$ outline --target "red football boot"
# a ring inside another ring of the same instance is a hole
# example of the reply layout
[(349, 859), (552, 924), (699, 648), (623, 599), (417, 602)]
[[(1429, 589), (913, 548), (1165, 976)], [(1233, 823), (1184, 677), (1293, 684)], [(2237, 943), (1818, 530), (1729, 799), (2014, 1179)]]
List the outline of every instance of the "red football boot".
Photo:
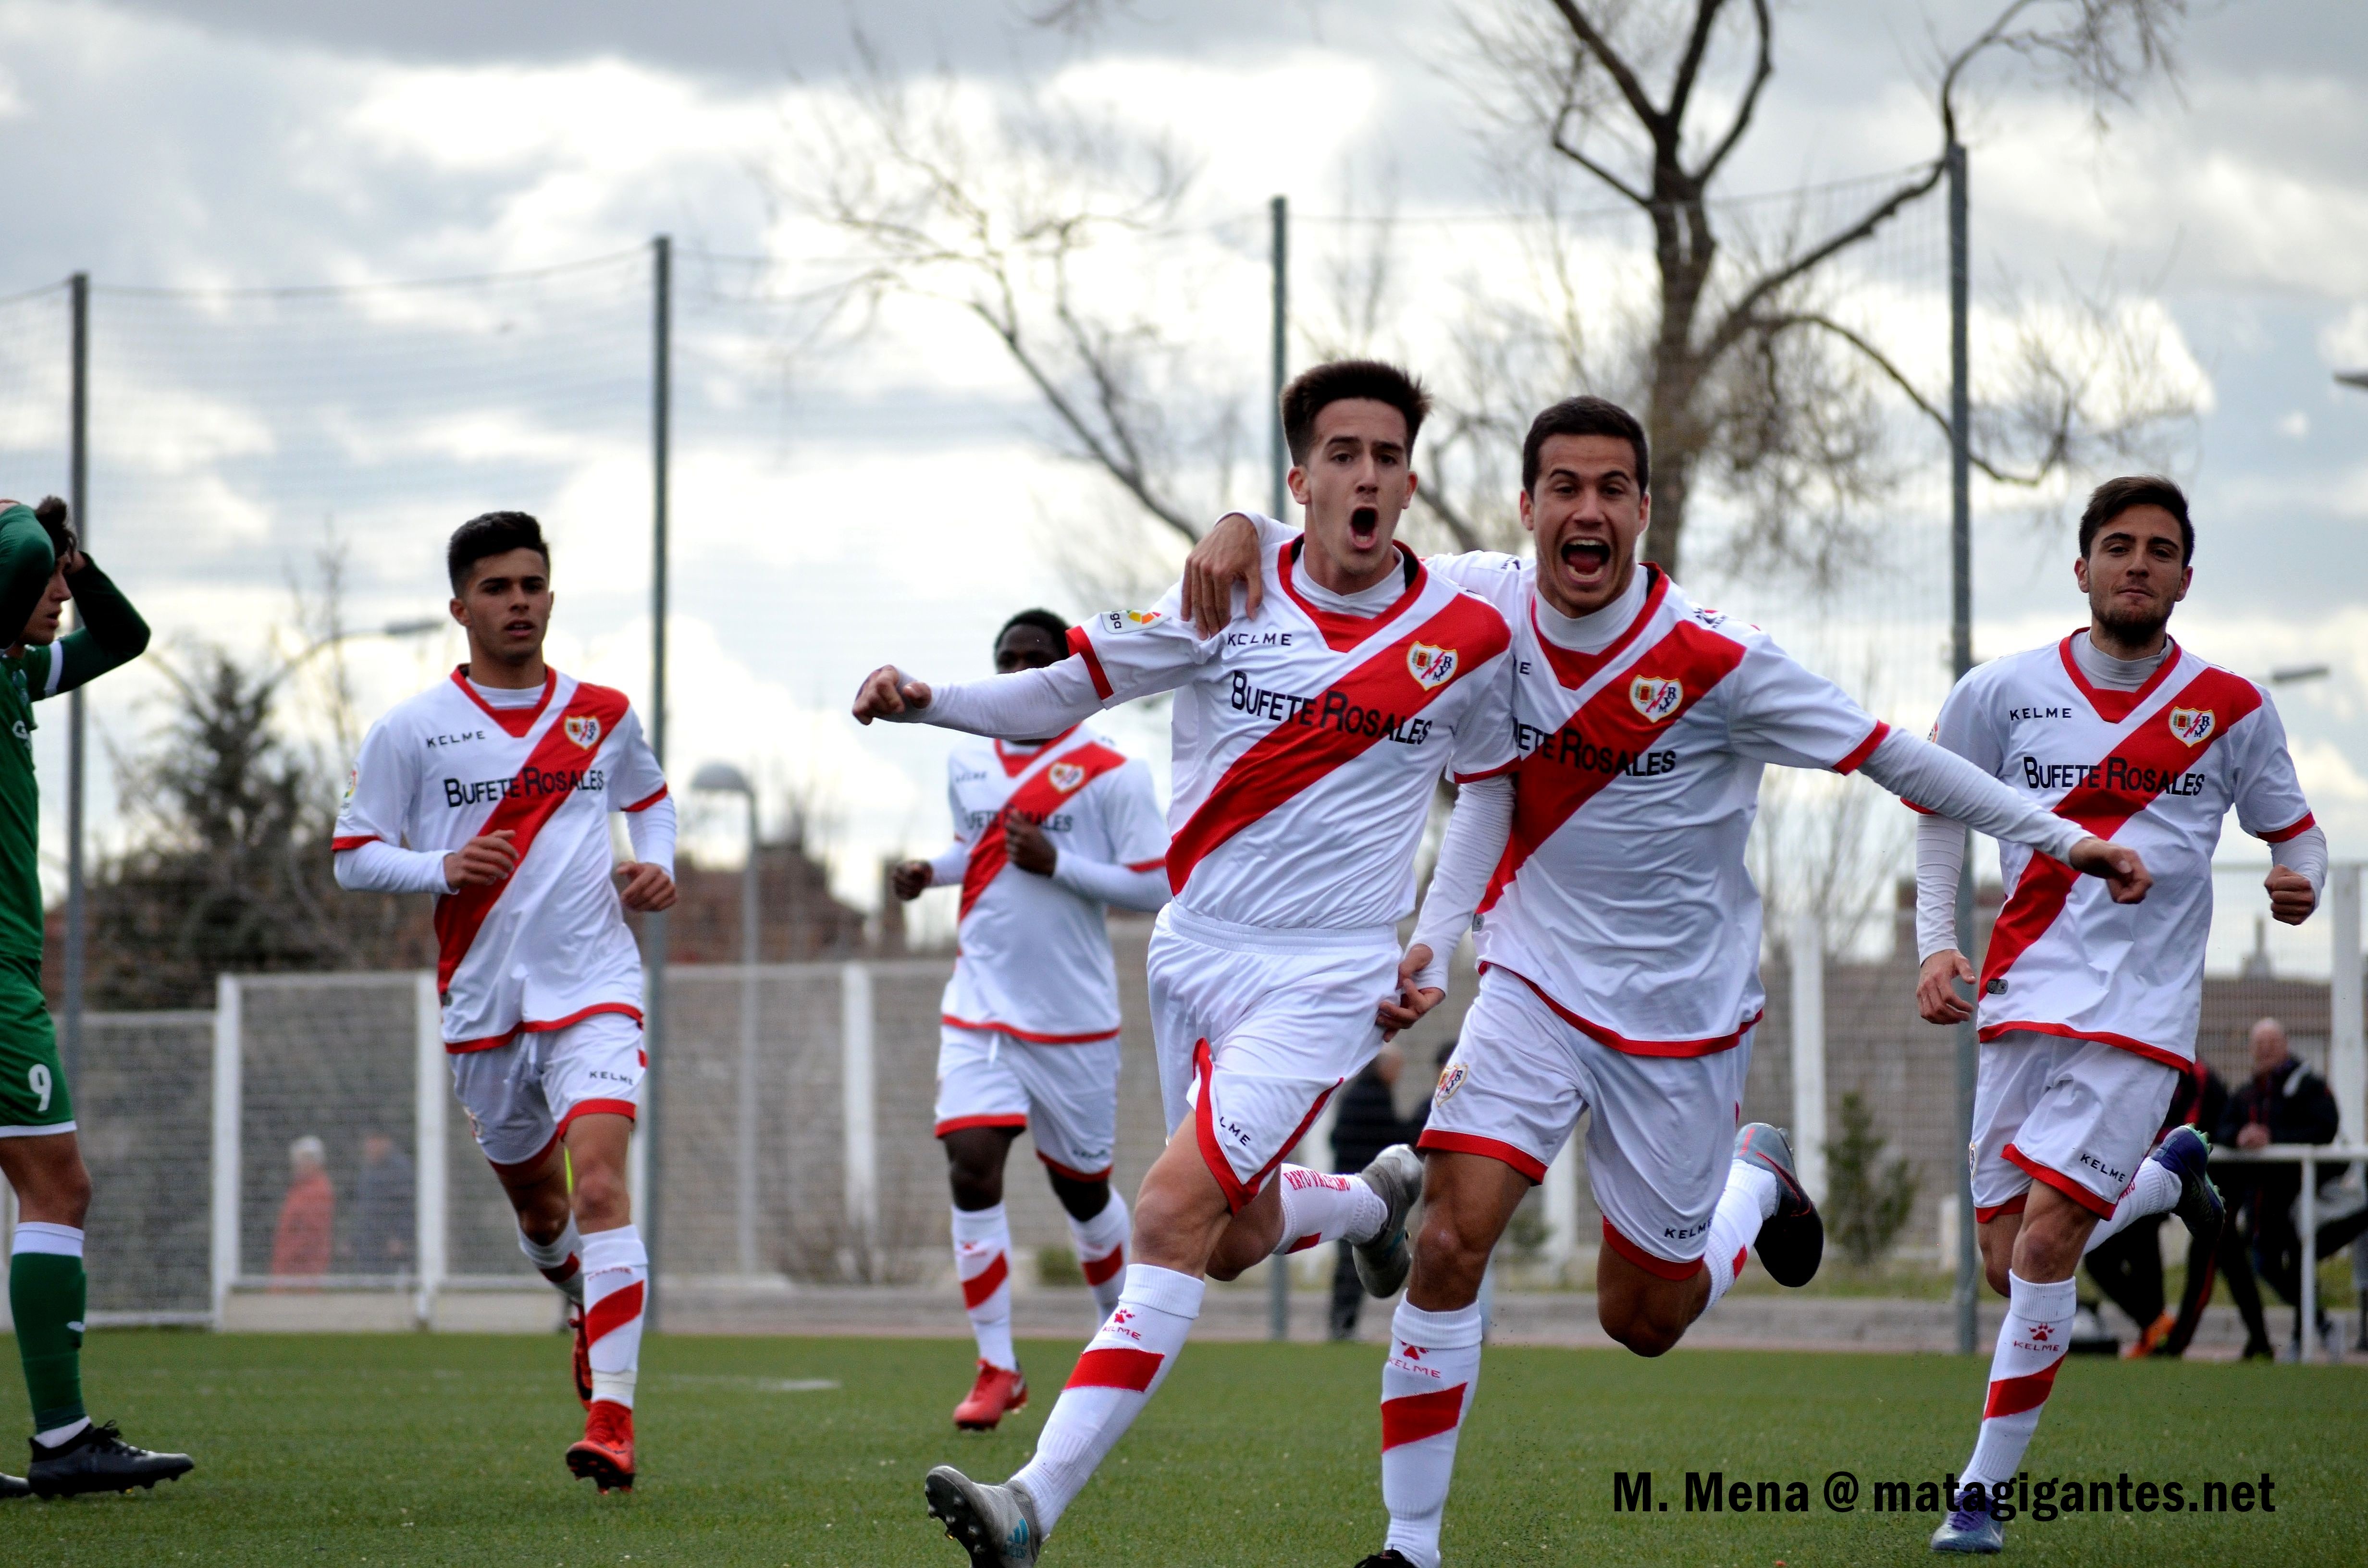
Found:
[(1020, 1409), (1028, 1403), (1028, 1390), (1022, 1371), (999, 1368), (981, 1358), (974, 1385), (954, 1412), (954, 1423), (962, 1430), (987, 1431), (995, 1429), (1004, 1415)]
[(593, 1399), (593, 1386), (589, 1358), (589, 1343), (584, 1309), (580, 1305), (570, 1304), (567, 1313), (567, 1324), (573, 1341), (573, 1379), (579, 1400), (588, 1412)]
[(592, 1479), (603, 1494), (614, 1490), (631, 1491), (636, 1477), (632, 1409), (607, 1399), (591, 1403), (584, 1437), (567, 1449), (566, 1463), (575, 1477)]

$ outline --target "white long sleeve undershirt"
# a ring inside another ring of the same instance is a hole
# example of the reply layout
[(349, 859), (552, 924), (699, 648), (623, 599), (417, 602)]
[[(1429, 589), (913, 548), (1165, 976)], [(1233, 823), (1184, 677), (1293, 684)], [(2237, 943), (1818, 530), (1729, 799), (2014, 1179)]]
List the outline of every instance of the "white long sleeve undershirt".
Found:
[(659, 866), (670, 878), (674, 875), (677, 824), (677, 815), (674, 800), (669, 794), (640, 811), (624, 813), (628, 834), (635, 860)]
[(933, 687), (928, 706), (882, 717), (893, 722), (920, 722), (988, 737), (1015, 740), (1056, 735), (1099, 712), (1102, 705), (1083, 656), (1072, 655), (1051, 665)]
[(1062, 850), (1057, 856), (1053, 880), (1078, 894), (1114, 906), (1143, 913), (1156, 913), (1172, 896), (1164, 865), (1137, 872), (1121, 865), (1099, 862)]
[(376, 839), (336, 852), (333, 858), (335, 879), (345, 891), (409, 893), (448, 894), (454, 891), (446, 879), (443, 852), (408, 850)]
[(1468, 930), (1494, 869), (1501, 860), (1514, 814), (1515, 787), (1512, 777), (1501, 775), (1463, 785), (1452, 812), (1412, 941), (1430, 948), (1430, 961), (1414, 977), (1417, 988), (1446, 990), (1449, 962), (1463, 934)]

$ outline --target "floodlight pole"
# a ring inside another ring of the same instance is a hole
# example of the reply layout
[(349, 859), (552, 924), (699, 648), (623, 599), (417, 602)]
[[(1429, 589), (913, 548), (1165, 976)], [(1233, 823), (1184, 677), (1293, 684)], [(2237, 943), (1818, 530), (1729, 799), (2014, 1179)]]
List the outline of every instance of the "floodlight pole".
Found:
[[(85, 854), (86, 784), (85, 693), (78, 687), (69, 693), (67, 736), (67, 900), (63, 937), (61, 1059), (69, 1088), (77, 1086), (85, 1000), (87, 906)], [(86, 507), (89, 274), (76, 271), (71, 278), (71, 333), (69, 498), (73, 524), (84, 543), (89, 539)]]
[[(654, 237), (652, 457), (653, 489), (652, 672), (649, 735), (652, 751), (663, 771), (666, 755), (668, 563), (668, 478), (671, 403), (671, 237), (662, 234)], [(664, 1190), (661, 1105), (666, 1042), (665, 985), (668, 947), (667, 916), (662, 910), (646, 916), (644, 961), (645, 1072), (641, 1114), (646, 1162), (645, 1212), (636, 1216), (649, 1261), (644, 1326), (653, 1333), (658, 1329), (664, 1293), (660, 1287), (660, 1241)]]
[[(1280, 400), (1287, 377), (1288, 357), (1288, 207), (1286, 196), (1275, 195), (1269, 204), (1271, 236), (1271, 393), (1268, 415), (1270, 427), (1270, 511), (1275, 519), (1283, 520), (1288, 499), (1286, 478), (1290, 457), (1280, 411)], [(1280, 1342), (1289, 1336), (1290, 1298), (1288, 1256), (1278, 1256), (1269, 1260), (1269, 1338)]]
[[(1962, 680), (1972, 667), (1972, 586), (1971, 583), (1968, 203), (1966, 149), (1952, 141), (1945, 153), (1948, 190), (1951, 320), (1952, 682)], [(1959, 1354), (1974, 1355), (1977, 1338), (1977, 1290), (1980, 1280), (1975, 1219), (1969, 1169), (1960, 1165), (1957, 1182), (1956, 1337)], [(1955, 1028), (1956, 1118), (1961, 1146), (1970, 1144), (1978, 1055), (1975, 1020), (1969, 1017)], [(1974, 869), (1970, 830), (1964, 835), (1954, 921), (1958, 950), (1971, 958), (1975, 954)]]

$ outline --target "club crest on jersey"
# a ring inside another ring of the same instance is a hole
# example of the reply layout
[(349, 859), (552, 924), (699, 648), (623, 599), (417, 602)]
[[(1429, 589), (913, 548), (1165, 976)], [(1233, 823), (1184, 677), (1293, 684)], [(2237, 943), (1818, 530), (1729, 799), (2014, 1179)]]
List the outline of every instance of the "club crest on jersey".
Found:
[(1458, 656), (1456, 650), (1416, 642), (1408, 650), (1407, 667), (1413, 677), (1425, 690), (1435, 690), (1452, 678), (1457, 669)]
[(1674, 678), (1639, 676), (1632, 680), (1629, 692), (1631, 703), (1646, 721), (1657, 722), (1671, 716), (1683, 700), (1683, 685)]
[(601, 738), (602, 727), (599, 718), (588, 715), (570, 715), (562, 720), (564, 730), (568, 739), (580, 747), (588, 750), (594, 747)]
[(1054, 762), (1047, 770), (1050, 782), (1056, 790), (1064, 794), (1076, 790), (1085, 780), (1085, 769), (1079, 765), (1069, 762)]
[(2168, 722), (2173, 735), (2191, 747), (2200, 745), (2213, 735), (2216, 727), (2216, 712), (2208, 709), (2175, 708), (2169, 711)]
[(1463, 1062), (1452, 1062), (1441, 1073), (1435, 1096), (1435, 1103), (1442, 1105), (1452, 1096), (1466, 1080), (1469, 1074), (1468, 1066)]

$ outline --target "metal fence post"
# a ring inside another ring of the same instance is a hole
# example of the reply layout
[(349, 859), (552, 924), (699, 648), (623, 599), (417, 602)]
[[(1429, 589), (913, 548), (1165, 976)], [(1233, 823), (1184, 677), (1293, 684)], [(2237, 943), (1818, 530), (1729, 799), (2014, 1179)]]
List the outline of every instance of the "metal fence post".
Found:
[(415, 1226), (416, 1319), (420, 1329), (432, 1328), (437, 1298), (447, 1271), (448, 1199), (447, 1134), (450, 1066), (440, 1029), (440, 1003), (434, 973), (423, 972), (416, 978), (415, 1074)]
[(1813, 1200), (1823, 1201), (1827, 1192), (1827, 1101), (1823, 930), (1820, 917), (1814, 912), (1804, 912), (1795, 921), (1791, 946), (1793, 1119), (1793, 1143), (1802, 1183)]
[(229, 974), (218, 975), (212, 1066), (211, 1256), (212, 1326), (218, 1331), (223, 1327), (226, 1301), (240, 1272), (242, 1055), (241, 994), (238, 978)]
[(2362, 866), (2355, 862), (2332, 867), (2328, 884), (2331, 957), (2328, 1082), (2341, 1115), (2339, 1141), (2351, 1145), (2368, 1142), (2368, 1041), (2363, 1041), (2362, 919)]
[(872, 974), (866, 964), (850, 961), (842, 967), (842, 1100), (846, 1220), (850, 1234), (849, 1244), (859, 1278), (870, 1277), (873, 1249), (878, 1234), (878, 1208)]

